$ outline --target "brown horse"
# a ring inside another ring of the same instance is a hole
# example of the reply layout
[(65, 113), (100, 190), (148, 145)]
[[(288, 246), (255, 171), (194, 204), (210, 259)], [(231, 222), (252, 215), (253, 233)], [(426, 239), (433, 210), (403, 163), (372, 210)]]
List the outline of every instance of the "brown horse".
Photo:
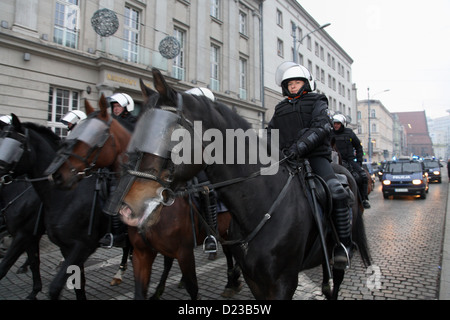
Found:
[[(193, 300), (198, 298), (198, 287), (195, 269), (195, 258), (193, 250), (196, 243), (200, 243), (205, 236), (205, 226), (200, 215), (193, 208), (188, 197), (178, 197), (174, 202), (172, 206), (164, 208), (159, 222), (147, 230), (145, 234), (139, 233), (135, 227), (129, 226), (128, 231), (129, 239), (133, 247), (133, 266), (135, 282), (135, 299), (142, 299), (146, 297), (150, 280), (152, 266), (158, 252), (165, 256), (165, 269), (156, 291), (152, 298), (159, 298), (164, 289), (165, 281), (174, 259), (178, 260), (186, 289)], [(59, 186), (71, 187), (93, 168), (111, 167), (115, 173), (119, 173), (122, 163), (122, 158), (126, 158), (126, 149), (131, 134), (107, 113), (108, 104), (103, 94), (99, 101), (100, 111), (96, 112), (86, 100), (86, 111), (89, 117), (73, 131), (72, 135), (78, 139), (70, 145), (70, 150), (66, 150), (62, 161), (55, 160), (52, 177)], [(231, 296), (242, 288), (239, 280), (240, 272), (234, 265), (231, 254), (225, 245), (223, 249), (227, 259), (228, 273), (228, 281), (224, 295)], [(225, 239), (231, 217), (227, 211), (218, 215), (218, 234)], [(93, 141), (91, 137), (96, 137), (97, 141)]]

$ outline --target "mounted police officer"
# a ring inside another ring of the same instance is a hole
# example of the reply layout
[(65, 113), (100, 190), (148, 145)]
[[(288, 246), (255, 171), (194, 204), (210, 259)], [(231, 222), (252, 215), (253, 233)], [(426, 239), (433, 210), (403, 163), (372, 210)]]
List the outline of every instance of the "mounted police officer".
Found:
[(345, 116), (341, 114), (338, 114), (333, 117), (333, 129), (330, 136), (335, 139), (337, 149), (341, 155), (343, 164), (352, 174), (357, 182), (360, 193), (361, 194), (364, 208), (370, 208), (370, 204), (368, 200), (368, 178), (366, 173), (362, 167), (363, 153), (363, 149), (360, 141), (352, 129), (346, 127), (346, 120)]
[(268, 130), (279, 129), (279, 140), (280, 150), (286, 149), (290, 157), (308, 158), (313, 172), (325, 180), (331, 192), (333, 207), (332, 217), (341, 243), (336, 248), (334, 254), (334, 268), (345, 269), (349, 263), (352, 243), (351, 236), (350, 211), (348, 194), (336, 177), (331, 165), (330, 131), (332, 130), (328, 109), (328, 101), (325, 95), (314, 93), (315, 83), (309, 70), (303, 66), (292, 62), (285, 62), (278, 67), (276, 74), (276, 83), (282, 87), (282, 93), (286, 98), (275, 107), (274, 115), (268, 125)]
[[(134, 100), (128, 94), (122, 93), (116, 93), (108, 98), (109, 104), (111, 108), (111, 116), (115, 119), (124, 127), (129, 131), (133, 133), (137, 120), (137, 118), (130, 113), (134, 110)], [(109, 229), (111, 230), (101, 238), (99, 242), (101, 246), (109, 248), (113, 247), (125, 247), (127, 243), (126, 242), (127, 235), (126, 231), (126, 227), (120, 220), (119, 215), (108, 215), (110, 222)], [(109, 194), (112, 194), (116, 187), (117, 182), (113, 176), (109, 174), (110, 180), (108, 183)]]
[(117, 93), (109, 97), (109, 101), (111, 108), (112, 116), (119, 121), (119, 123), (131, 132), (133, 132), (137, 121), (137, 118), (130, 113), (134, 110), (134, 102), (132, 98), (128, 94), (122, 93)]
[(72, 131), (77, 124), (79, 122), (87, 118), (86, 114), (82, 111), (78, 110), (72, 110), (65, 114), (64, 116), (61, 120), (61, 124), (62, 123), (67, 126), (67, 131)]
[[(218, 202), (217, 195), (214, 189), (208, 189), (200, 194), (200, 204), (202, 208), (201, 212), (204, 214), (206, 222), (211, 229), (215, 231), (216, 235), (218, 232), (218, 225), (217, 221), (218, 207)], [(206, 231), (207, 236), (204, 240), (203, 246), (204, 252), (209, 253), (215, 253), (217, 250), (217, 240), (211, 232), (209, 228), (207, 228)], [(215, 97), (212, 91), (207, 88), (201, 87), (196, 87), (186, 91), (186, 93), (197, 96), (203, 96), (209, 99), (213, 102), (215, 102)], [(203, 170), (196, 177), (199, 182), (204, 182), (208, 180)]]

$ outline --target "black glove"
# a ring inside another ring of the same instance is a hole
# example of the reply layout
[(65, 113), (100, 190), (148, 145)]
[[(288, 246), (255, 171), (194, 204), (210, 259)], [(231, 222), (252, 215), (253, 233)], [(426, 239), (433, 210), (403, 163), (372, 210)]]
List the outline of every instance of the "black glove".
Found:
[(306, 156), (308, 149), (306, 143), (302, 142), (302, 141), (297, 143), (293, 143), (289, 149), (289, 154), (298, 157), (303, 158)]

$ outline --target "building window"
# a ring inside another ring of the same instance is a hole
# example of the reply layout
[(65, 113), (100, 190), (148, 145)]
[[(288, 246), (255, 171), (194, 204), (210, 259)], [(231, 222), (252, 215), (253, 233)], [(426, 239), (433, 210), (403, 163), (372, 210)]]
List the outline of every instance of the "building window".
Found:
[(310, 36), (307, 36), (307, 49), (311, 51), (312, 49), (312, 40)]
[(308, 66), (307, 67), (308, 71), (312, 72), (313, 68), (313, 65), (311, 60), (308, 60)]
[(138, 11), (134, 9), (129, 7), (125, 7), (124, 24), (123, 36), (124, 40), (123, 45), (123, 58), (125, 61), (134, 62), (136, 63), (138, 60), (139, 32), (139, 25), (140, 15)]
[(370, 116), (370, 118), (376, 118), (376, 110), (375, 109), (371, 109)]
[(53, 41), (58, 44), (68, 47), (73, 48), (77, 48), (78, 44), (78, 35), (79, 11), (78, 0), (60, 0), (56, 2), (55, 9), (54, 30)]
[(247, 15), (241, 11), (239, 13), (239, 32), (244, 35), (247, 35)]
[(210, 14), (213, 17), (217, 19), (220, 19), (220, 0), (209, 0), (211, 1)]
[(246, 91), (247, 83), (247, 60), (240, 57), (239, 62), (239, 95), (240, 99), (246, 100), (247, 98), (247, 89)]
[(283, 27), (283, 16), (281, 11), (277, 9), (276, 14), (276, 22), (278, 26)]
[(371, 132), (373, 133), (377, 133), (377, 127), (376, 123), (372, 123), (374, 124), (371, 124)]
[(278, 56), (282, 57), (284, 56), (283, 41), (281, 39), (277, 39), (277, 54)]
[(80, 93), (77, 91), (61, 88), (51, 87), (49, 88), (48, 109), (48, 114), (47, 123), (48, 127), (52, 129), (56, 134), (63, 138), (67, 136), (67, 127), (60, 122), (62, 117), (67, 113), (72, 110), (79, 110), (79, 105)]
[(304, 64), (304, 56), (303, 55), (299, 53), (299, 64), (302, 65)]
[(181, 80), (185, 80), (185, 54), (184, 50), (185, 42), (185, 33), (182, 29), (175, 28), (174, 31), (174, 37), (179, 41), (180, 45), (180, 53), (173, 59), (173, 63), (172, 76), (177, 79)]
[(219, 91), (220, 87), (219, 75), (220, 57), (220, 49), (219, 47), (215, 45), (211, 45), (210, 58), (210, 85), (212, 90), (214, 90)]

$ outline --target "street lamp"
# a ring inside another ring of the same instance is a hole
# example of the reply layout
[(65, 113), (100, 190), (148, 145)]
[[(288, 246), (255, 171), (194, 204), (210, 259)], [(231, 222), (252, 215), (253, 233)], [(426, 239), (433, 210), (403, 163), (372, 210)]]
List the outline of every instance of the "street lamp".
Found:
[[(371, 137), (371, 124), (370, 120), (371, 118), (370, 99), (370, 90), (368, 86), (367, 90), (367, 94), (368, 98), (367, 102), (368, 106), (368, 149), (369, 159), (369, 163), (372, 163), (372, 159), (373, 149)], [(390, 91), (390, 89), (386, 89), (382, 91), (375, 93), (373, 96), (386, 92)]]
[[(298, 48), (299, 46), (306, 37), (313, 33), (317, 31), (325, 28), (332, 24), (331, 23), (327, 23), (311, 31), (304, 36), (299, 40), (296, 39), (296, 33), (297, 25), (294, 23), (292, 26), (293, 39), (294, 51), (294, 62), (297, 63), (298, 61), (297, 56)], [(298, 44), (297, 46), (297, 42), (298, 40)]]

